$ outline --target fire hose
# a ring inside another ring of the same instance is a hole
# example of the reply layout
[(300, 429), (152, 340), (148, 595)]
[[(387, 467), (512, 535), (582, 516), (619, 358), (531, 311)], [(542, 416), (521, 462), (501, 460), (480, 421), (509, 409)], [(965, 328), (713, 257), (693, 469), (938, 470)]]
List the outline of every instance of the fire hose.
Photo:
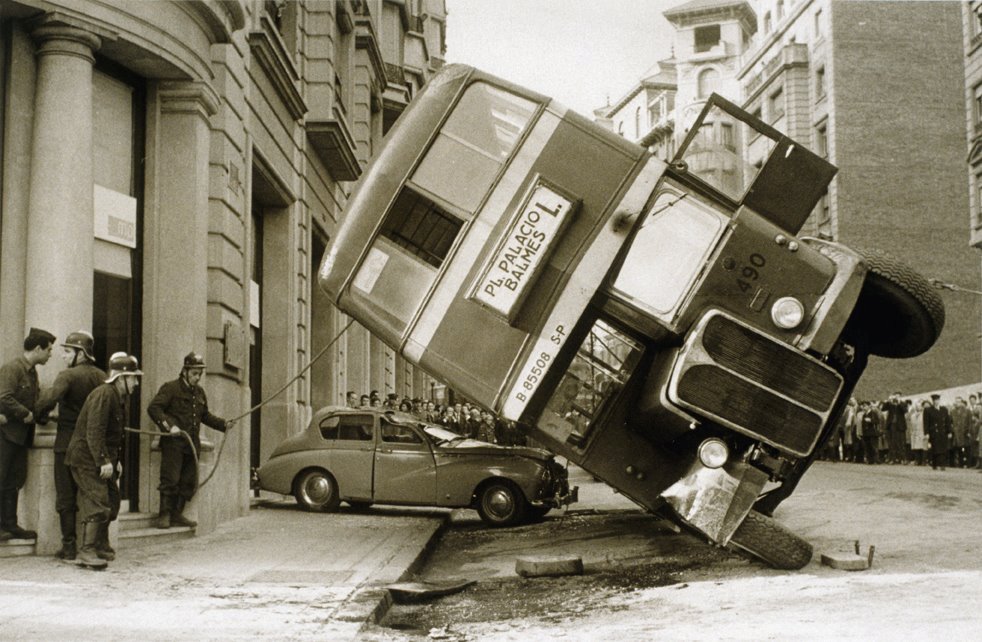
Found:
[[(252, 414), (274, 399), (305, 374), (343, 335), (354, 321), (354, 319), (350, 319), (334, 338), (309, 361), (307, 365), (278, 390), (243, 413), (229, 420), (228, 426)], [(197, 450), (189, 433), (184, 430), (180, 430), (176, 433), (142, 430), (125, 426), (124, 430), (131, 433), (158, 437), (184, 438), (191, 448), (197, 470), (199, 458)], [(226, 436), (220, 444), (215, 459), (215, 463), (208, 474), (198, 484), (198, 490), (202, 487), (212, 478), (218, 467), (227, 438)]]

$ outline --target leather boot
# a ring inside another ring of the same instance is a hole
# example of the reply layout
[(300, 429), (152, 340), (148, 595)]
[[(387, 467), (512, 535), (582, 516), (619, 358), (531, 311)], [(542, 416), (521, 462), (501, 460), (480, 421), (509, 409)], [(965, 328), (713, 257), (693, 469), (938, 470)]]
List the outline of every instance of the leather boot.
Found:
[(182, 515), (186, 500), (183, 496), (177, 496), (171, 516), (171, 523), (180, 526), (193, 528), (197, 526), (197, 522), (193, 521)]
[(83, 544), (77, 555), (77, 562), (82, 566), (97, 569), (101, 569), (107, 567), (107, 561), (98, 556), (96, 548), (100, 530), (101, 522), (83, 522)]
[(98, 524), (98, 535), (96, 543), (96, 552), (99, 557), (107, 561), (113, 561), (115, 558), (115, 551), (111, 546), (109, 542), (109, 521)]
[(171, 514), (173, 509), (172, 502), (172, 496), (163, 494), (160, 494), (160, 509), (158, 517), (155, 523), (156, 528), (161, 529), (169, 529), (171, 526)]
[(73, 511), (64, 511), (59, 513), (60, 524), (62, 536), (62, 548), (56, 554), (57, 559), (70, 560), (75, 560), (77, 552), (76, 523), (76, 513)]
[(17, 523), (17, 510), (19, 491), (15, 489), (11, 491), (4, 492), (2, 500), (3, 504), (2, 509), (3, 522), (0, 528), (11, 535), (10, 539), (36, 539), (37, 535), (35, 531), (25, 529), (20, 527)]

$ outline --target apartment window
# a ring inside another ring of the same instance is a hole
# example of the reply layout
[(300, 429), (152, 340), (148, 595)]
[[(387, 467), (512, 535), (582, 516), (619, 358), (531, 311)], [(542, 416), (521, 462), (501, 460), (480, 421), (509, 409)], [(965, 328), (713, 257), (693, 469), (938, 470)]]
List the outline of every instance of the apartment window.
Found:
[(716, 24), (696, 27), (694, 33), (695, 40), (694, 47), (695, 53), (699, 53), (709, 51), (720, 42), (720, 25)]
[(827, 122), (822, 122), (815, 128), (815, 151), (819, 156), (826, 157), (828, 156), (828, 145)]
[(765, 12), (763, 20), (763, 31), (765, 34), (770, 32), (772, 27), (772, 20), (770, 12)]
[(982, 35), (982, 4), (979, 4), (972, 8), (974, 18), (971, 21), (972, 37), (975, 38)]
[(733, 126), (729, 123), (721, 123), (719, 137), (721, 145), (727, 150), (732, 152), (736, 151), (736, 147)]
[(823, 34), (823, 13), (821, 9), (820, 9), (815, 12), (814, 17), (814, 31), (815, 39), (820, 38)]
[(783, 87), (778, 89), (769, 96), (768, 105), (768, 110), (770, 121), (773, 122), (783, 117), (785, 113)]
[(982, 127), (982, 83), (974, 88), (974, 109), (975, 113), (974, 115), (976, 127)]
[(825, 67), (823, 66), (817, 69), (815, 76), (815, 95), (817, 100), (825, 96), (826, 92), (826, 86)]
[(698, 77), (698, 98), (708, 98), (710, 94), (716, 90), (719, 83), (719, 72), (711, 67), (702, 71)]
[(634, 120), (635, 138), (641, 138), (641, 107), (637, 107), (634, 116)]
[(779, 21), (783, 18), (784, 12), (784, 0), (778, 0), (776, 8), (776, 20)]

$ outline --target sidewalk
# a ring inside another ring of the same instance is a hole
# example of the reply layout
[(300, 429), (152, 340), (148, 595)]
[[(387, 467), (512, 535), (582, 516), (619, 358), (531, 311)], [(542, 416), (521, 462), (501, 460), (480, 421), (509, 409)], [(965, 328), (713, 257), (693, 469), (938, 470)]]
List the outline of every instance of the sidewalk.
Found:
[(214, 533), (154, 548), (150, 545), (117, 549), (117, 559), (104, 571), (86, 570), (50, 557), (11, 558), (0, 561), (0, 639), (13, 640), (243, 640), (264, 638), (302, 640), (355, 640), (362, 625), (387, 607), (388, 592), (380, 588), (409, 574), (449, 515), (449, 511), (376, 507), (369, 513), (314, 514), (300, 511), (292, 501), (261, 503), (246, 516), (220, 526)]

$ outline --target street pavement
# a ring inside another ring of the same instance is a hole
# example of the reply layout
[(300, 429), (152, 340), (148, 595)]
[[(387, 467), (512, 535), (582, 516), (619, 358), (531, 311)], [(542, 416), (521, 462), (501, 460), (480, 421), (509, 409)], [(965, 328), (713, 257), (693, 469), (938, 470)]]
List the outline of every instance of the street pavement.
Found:
[[(105, 571), (91, 571), (47, 556), (0, 559), (0, 640), (245, 640), (267, 638), (282, 640), (354, 640), (365, 623), (376, 621), (392, 603), (385, 586), (411, 577), (425, 556), (428, 545), (452, 516), (449, 510), (382, 507), (356, 513), (345, 508), (331, 515), (299, 511), (292, 499), (258, 502), (245, 516), (222, 525), (211, 534), (161, 544), (117, 545), (117, 558)], [(580, 485), (581, 501), (569, 510), (631, 510), (637, 507), (578, 468), (570, 468), (571, 483)], [(473, 511), (453, 511), (454, 519), (477, 517)]]

